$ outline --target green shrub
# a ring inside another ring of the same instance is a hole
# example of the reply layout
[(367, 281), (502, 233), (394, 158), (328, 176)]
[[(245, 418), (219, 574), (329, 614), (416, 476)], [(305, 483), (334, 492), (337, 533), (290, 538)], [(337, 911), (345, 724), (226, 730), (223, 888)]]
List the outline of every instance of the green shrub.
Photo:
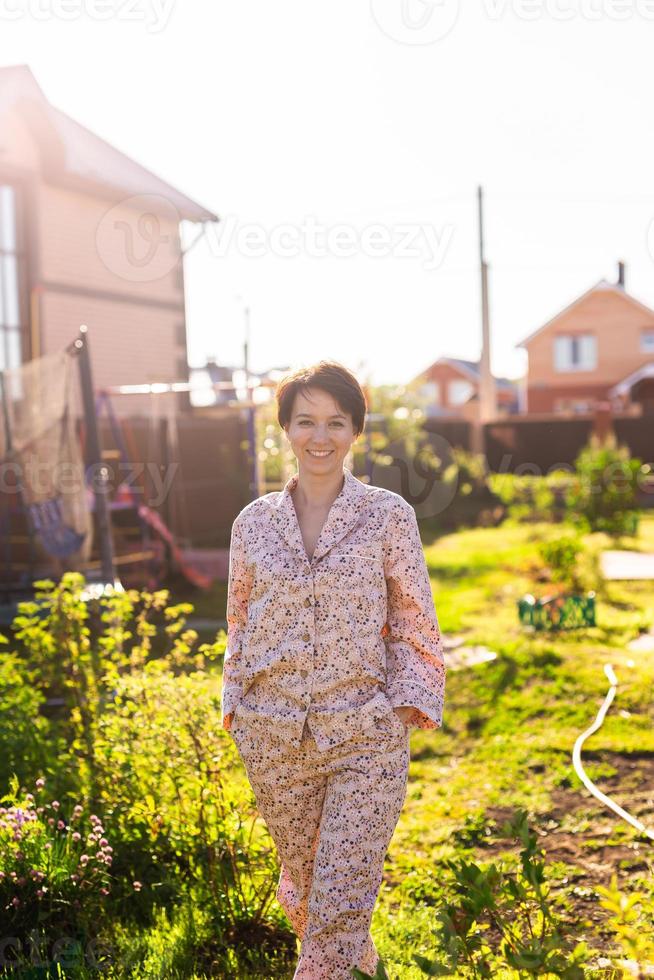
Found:
[[(273, 844), (258, 814), (251, 791), (234, 772), (238, 757), (232, 740), (219, 724), (219, 705), (214, 679), (201, 670), (181, 677), (153, 662), (133, 675), (121, 677), (116, 684), (115, 696), (99, 723), (96, 744), (96, 772), (103, 810), (109, 814), (121, 841), (120, 868), (126, 882), (136, 878), (144, 884), (139, 899), (144, 905), (173, 896), (189, 885), (199, 890), (203, 903), (213, 909), (216, 926), (229, 937), (255, 928), (269, 916), (279, 869)], [(123, 897), (130, 899), (130, 888)]]
[(506, 507), (509, 519), (520, 522), (537, 522), (546, 521), (550, 523), (562, 522), (565, 518), (564, 494), (567, 483), (570, 477), (566, 470), (556, 470), (544, 476), (527, 474), (493, 473), (489, 475), (489, 483), (493, 491)]
[(112, 701), (117, 682), (121, 677), (140, 670), (148, 661), (155, 660), (178, 672), (204, 666), (205, 658), (212, 659), (224, 651), (224, 635), (212, 644), (201, 644), (197, 654), (192, 653), (198, 634), (185, 628), (186, 616), (192, 609), (190, 603), (168, 606), (169, 590), (152, 593), (133, 590), (113, 593), (96, 598), (89, 597), (84, 576), (76, 572), (67, 572), (58, 584), (48, 580), (35, 581), (35, 600), (19, 603), (18, 612), (12, 625), (19, 658), (24, 670), (29, 672), (38, 696), (62, 699), (62, 706), (55, 719), (57, 732), (61, 742), (60, 766), (62, 785), (92, 801), (97, 799), (94, 750), (96, 729), (100, 718)]
[(616, 965), (625, 970), (625, 975), (641, 977), (654, 973), (654, 937), (652, 933), (652, 925), (654, 921), (654, 897), (638, 891), (627, 894), (618, 889), (617, 874), (613, 873), (609, 887), (598, 885), (596, 890), (600, 896), (600, 905), (612, 914), (608, 924), (614, 931), (624, 955), (624, 959), (618, 960)]
[(572, 591), (581, 591), (583, 587), (579, 567), (579, 559), (584, 550), (582, 540), (577, 536), (563, 536), (543, 543), (539, 547), (539, 553), (544, 562), (548, 565), (553, 582), (560, 583)]
[[(71, 816), (51, 819), (46, 808), (29, 822), (29, 851), (20, 852), (12, 842), (17, 810), (8, 808), (0, 867), (7, 870), (5, 904), (13, 910), (8, 925), (24, 946), (27, 930), (47, 930), (50, 920), (42, 909), (50, 909), (79, 946), (94, 935), (102, 917), (106, 927), (102, 937), (120, 951), (121, 928), (127, 923), (148, 929), (164, 906), (174, 919), (180, 908), (201, 908), (206, 929), (211, 933), (211, 961), (230, 975), (236, 949), (245, 963), (254, 948), (295, 949), (294, 939), (274, 898), (279, 869), (276, 852), (239, 765), (233, 739), (221, 728), (217, 676), (204, 668), (225, 650), (226, 633), (192, 651), (198, 634), (184, 627), (191, 604), (167, 605), (169, 591), (116, 593), (93, 599), (88, 596), (84, 577), (68, 572), (57, 585), (47, 580), (37, 583), (36, 600), (21, 604), (13, 625), (18, 651), (0, 658), (0, 684), (8, 694), (6, 704), (15, 703), (17, 723), (13, 736), (5, 713), (0, 720), (1, 749), (16, 742), (15, 758), (46, 695), (62, 698), (62, 707), (46, 732), (60, 752), (52, 781), (60, 801), (50, 807)], [(112, 834), (112, 876), (92, 877), (98, 869), (96, 856), (83, 857), (77, 852), (85, 840), (66, 836), (69, 826), (82, 817), (82, 805), (94, 811), (89, 820), (107, 822)], [(22, 897), (10, 889), (27, 887), (20, 861), (50, 876), (39, 895), (36, 885)], [(81, 864), (87, 866), (83, 884), (73, 878)], [(39, 773), (36, 755), (26, 768)], [(80, 891), (86, 892), (80, 909), (76, 903)], [(59, 907), (68, 903), (68, 919)]]
[(592, 437), (590, 444), (582, 450), (575, 461), (576, 476), (566, 495), (567, 519), (582, 530), (591, 532), (600, 531), (618, 537), (625, 534), (636, 534), (638, 529), (637, 491), (639, 478), (643, 467), (642, 460), (630, 457), (628, 446), (618, 446), (614, 437), (602, 445), (596, 437)]
[(11, 775), (15, 775), (20, 783), (27, 782), (38, 772), (47, 770), (49, 759), (53, 758), (51, 725), (47, 719), (39, 714), (45, 700), (44, 695), (38, 690), (35, 672), (30, 672), (15, 653), (1, 652), (0, 657), (0, 789), (8, 787)]

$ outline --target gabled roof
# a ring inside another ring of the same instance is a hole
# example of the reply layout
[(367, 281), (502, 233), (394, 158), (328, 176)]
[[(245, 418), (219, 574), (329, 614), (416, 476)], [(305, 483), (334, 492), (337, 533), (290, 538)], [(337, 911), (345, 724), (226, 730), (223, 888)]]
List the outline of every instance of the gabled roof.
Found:
[(654, 311), (636, 299), (623, 288), (625, 287), (609, 282), (603, 278), (596, 283), (561, 310), (552, 318), (515, 346), (519, 348), (524, 348), (538, 335), (551, 326), (558, 320), (578, 305), (594, 292), (599, 291), (614, 292), (620, 295), (629, 302), (640, 309), (648, 313), (654, 318)]
[[(455, 357), (443, 356), (436, 361), (425, 371), (421, 373), (420, 377), (427, 373), (430, 369), (439, 364), (448, 364), (457, 369), (462, 373), (467, 375), (470, 379), (476, 382), (480, 382), (480, 363), (473, 361)], [(500, 388), (513, 390), (516, 386), (517, 382), (505, 377), (495, 377), (496, 385)]]
[(48, 102), (30, 69), (27, 65), (0, 67), (0, 121), (3, 114), (18, 104), (23, 118), (34, 136), (40, 153), (43, 175), (48, 182), (89, 192), (116, 192), (124, 196), (149, 194), (159, 195), (175, 207), (181, 218), (193, 221), (219, 221), (218, 216), (197, 203)]

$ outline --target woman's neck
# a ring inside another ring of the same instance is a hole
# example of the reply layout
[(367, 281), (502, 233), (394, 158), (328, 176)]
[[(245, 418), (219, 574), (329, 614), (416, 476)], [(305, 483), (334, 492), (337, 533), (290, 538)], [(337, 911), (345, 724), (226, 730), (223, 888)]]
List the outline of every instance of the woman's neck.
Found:
[(301, 510), (315, 510), (328, 509), (342, 490), (345, 478), (342, 469), (334, 474), (319, 475), (303, 473), (298, 473), (298, 479), (293, 492), (293, 497), (296, 504)]

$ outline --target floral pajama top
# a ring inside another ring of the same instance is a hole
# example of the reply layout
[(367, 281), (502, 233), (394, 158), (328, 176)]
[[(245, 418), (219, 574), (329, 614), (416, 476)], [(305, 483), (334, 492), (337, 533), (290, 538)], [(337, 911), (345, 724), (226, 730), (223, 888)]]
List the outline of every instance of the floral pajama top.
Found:
[(344, 466), (344, 485), (332, 505), (311, 559), (307, 556), (292, 496), (299, 475), (291, 476), (283, 490), (266, 494), (245, 506), (232, 525), (227, 606), (228, 641), (224, 659), (222, 690), (222, 728), (229, 729), (235, 708), (248, 724), (267, 726), (299, 748), (305, 719), (319, 748), (326, 749), (354, 737), (397, 706), (413, 706), (408, 726), (431, 730), (442, 725), (446, 669), (440, 631), (415, 513), (411, 505), (393, 491), (363, 483)]

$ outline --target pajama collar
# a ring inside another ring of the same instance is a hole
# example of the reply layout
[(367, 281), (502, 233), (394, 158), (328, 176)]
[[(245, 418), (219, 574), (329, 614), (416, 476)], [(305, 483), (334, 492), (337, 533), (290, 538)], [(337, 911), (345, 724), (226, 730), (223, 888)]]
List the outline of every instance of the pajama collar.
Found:
[[(317, 542), (311, 561), (313, 563), (321, 558), (348, 533), (366, 511), (370, 500), (370, 491), (347, 467), (343, 466), (344, 483), (340, 492), (333, 502)], [(300, 476), (296, 472), (287, 482), (272, 507), (278, 530), (287, 543), (299, 556), (308, 561), (292, 496)]]

